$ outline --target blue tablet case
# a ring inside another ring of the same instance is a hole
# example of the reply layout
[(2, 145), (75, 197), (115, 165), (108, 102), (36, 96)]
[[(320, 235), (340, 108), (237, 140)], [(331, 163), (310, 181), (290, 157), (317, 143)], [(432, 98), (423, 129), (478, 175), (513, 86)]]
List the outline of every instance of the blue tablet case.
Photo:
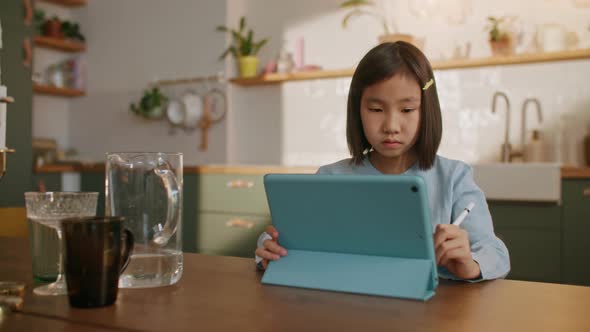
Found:
[(270, 284), (423, 300), (427, 300), (433, 296), (438, 283), (426, 186), (420, 177), (401, 175), (303, 175), (269, 174), (264, 177), (264, 183), (273, 223), (279, 232), (279, 243), (288, 250), (288, 255), (270, 263), (262, 278), (262, 283)]

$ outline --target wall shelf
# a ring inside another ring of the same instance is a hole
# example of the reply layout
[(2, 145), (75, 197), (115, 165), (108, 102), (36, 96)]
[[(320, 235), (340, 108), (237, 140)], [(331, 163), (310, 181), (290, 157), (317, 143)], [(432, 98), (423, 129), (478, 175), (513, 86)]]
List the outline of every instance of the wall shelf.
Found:
[(85, 44), (78, 42), (64, 39), (60, 39), (42, 36), (35, 36), (34, 41), (35, 45), (41, 47), (54, 49), (66, 52), (71, 52), (73, 53), (78, 52), (82, 52), (86, 50)]
[(88, 3), (87, 2), (86, 0), (41, 0), (39, 1), (50, 3), (67, 7), (77, 7), (84, 6)]
[[(534, 54), (523, 54), (501, 57), (493, 57), (474, 59), (448, 60), (446, 61), (432, 61), (433, 70), (442, 70), (485, 67), (491, 66), (512, 65), (535, 63), (563, 61), (585, 59), (590, 59), (590, 49), (577, 50)], [(238, 78), (230, 80), (231, 83), (241, 86), (252, 86), (278, 84), (283, 82), (305, 80), (351, 77), (355, 69), (344, 69), (342, 70), (325, 70), (305, 72), (285, 73), (274, 73), (262, 76), (251, 78)]]
[(49, 95), (63, 97), (79, 97), (85, 95), (85, 91), (73, 89), (65, 88), (60, 88), (56, 87), (37, 84), (33, 84), (33, 90), (36, 94)]

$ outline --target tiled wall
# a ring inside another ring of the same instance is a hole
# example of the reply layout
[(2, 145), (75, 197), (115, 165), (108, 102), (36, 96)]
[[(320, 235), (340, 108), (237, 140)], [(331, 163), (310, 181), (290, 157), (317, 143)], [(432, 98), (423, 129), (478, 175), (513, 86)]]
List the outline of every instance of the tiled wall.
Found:
[[(590, 67), (590, 60), (435, 71), (443, 114), (444, 131), (440, 154), (474, 163), (498, 161), (504, 136), (506, 114), (504, 103), (498, 101), (498, 112), (491, 114), (492, 95), (497, 91), (505, 92), (509, 97), (511, 108), (510, 142), (518, 150), (521, 137), (521, 108), (525, 98), (538, 98), (543, 108), (543, 123), (539, 124), (532, 106), (528, 111), (527, 129), (541, 129), (547, 161), (560, 161), (578, 166), (582, 163), (581, 140), (590, 124), (590, 85), (586, 83)], [(348, 156), (345, 135), (346, 96), (351, 79), (329, 79), (317, 81), (291, 82), (275, 87), (231, 88), (232, 118), (228, 124), (231, 135), (228, 142), (229, 160), (240, 163), (277, 163), (299, 165), (313, 165), (324, 164)], [(353, 67), (366, 51), (376, 44), (376, 36), (380, 33), (378, 23), (362, 16), (351, 23), (347, 30), (343, 30), (340, 24), (345, 12), (337, 8), (340, 1), (311, 1), (263, 3), (255, 0), (243, 0), (239, 10), (228, 17), (231, 22), (245, 14), (260, 35), (271, 37), (271, 42), (261, 55), (264, 60), (274, 56), (283, 43), (290, 51), (297, 37), (305, 37), (305, 61), (331, 69)], [(547, 23), (563, 23), (569, 30), (578, 32), (581, 47), (590, 43), (590, 33), (585, 30), (590, 21), (590, 9), (574, 7), (574, 1), (496, 1), (450, 1), (448, 10), (432, 15), (430, 19), (400, 14), (394, 15), (400, 26), (416, 35), (426, 37), (425, 51), (432, 60), (451, 53), (456, 44), (471, 42), (471, 57), (490, 56), (483, 26), (488, 15), (517, 15), (520, 19), (524, 41), (530, 41), (536, 25)], [(451, 23), (450, 17), (460, 12), (460, 3), (467, 4), (469, 13), (462, 24)], [(392, 7), (397, 13), (408, 13), (410, 2), (399, 1)], [(265, 140), (251, 138), (261, 136), (273, 137)], [(244, 124), (255, 119), (257, 126)], [(529, 44), (525, 42), (518, 50), (524, 50)]]

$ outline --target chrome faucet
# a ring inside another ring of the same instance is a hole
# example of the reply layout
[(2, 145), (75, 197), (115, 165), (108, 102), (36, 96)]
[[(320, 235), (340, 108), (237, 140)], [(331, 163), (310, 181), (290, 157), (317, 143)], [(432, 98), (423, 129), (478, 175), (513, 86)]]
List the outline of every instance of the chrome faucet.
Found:
[(492, 101), (492, 105), (491, 107), (492, 113), (496, 113), (497, 98), (503, 97), (506, 103), (506, 113), (505, 132), (504, 143), (502, 144), (501, 157), (501, 162), (510, 162), (513, 156), (520, 154), (513, 152), (510, 143), (509, 139), (510, 125), (510, 103), (507, 95), (503, 92), (498, 91), (494, 93)]
[(532, 104), (536, 105), (538, 116), (538, 120), (541, 124), (543, 120), (542, 116), (542, 112), (541, 105), (538, 99), (536, 98), (527, 98), (523, 103), (521, 112), (522, 112), (521, 135), (521, 148), (524, 150), (526, 142), (526, 115), (527, 107), (529, 103), (534, 103)]

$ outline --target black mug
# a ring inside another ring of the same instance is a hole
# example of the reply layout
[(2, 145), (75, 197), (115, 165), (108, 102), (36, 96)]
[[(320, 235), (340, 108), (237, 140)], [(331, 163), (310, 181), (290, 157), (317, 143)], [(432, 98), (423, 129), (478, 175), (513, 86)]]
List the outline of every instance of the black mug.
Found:
[(124, 217), (81, 217), (79, 218), (69, 218), (62, 220), (62, 228), (65, 247), (64, 262), (66, 281), (70, 305), (74, 307), (87, 308), (104, 306), (112, 304), (116, 301), (118, 288), (118, 278), (128, 265), (134, 241), (132, 233), (128, 230), (123, 228)]

